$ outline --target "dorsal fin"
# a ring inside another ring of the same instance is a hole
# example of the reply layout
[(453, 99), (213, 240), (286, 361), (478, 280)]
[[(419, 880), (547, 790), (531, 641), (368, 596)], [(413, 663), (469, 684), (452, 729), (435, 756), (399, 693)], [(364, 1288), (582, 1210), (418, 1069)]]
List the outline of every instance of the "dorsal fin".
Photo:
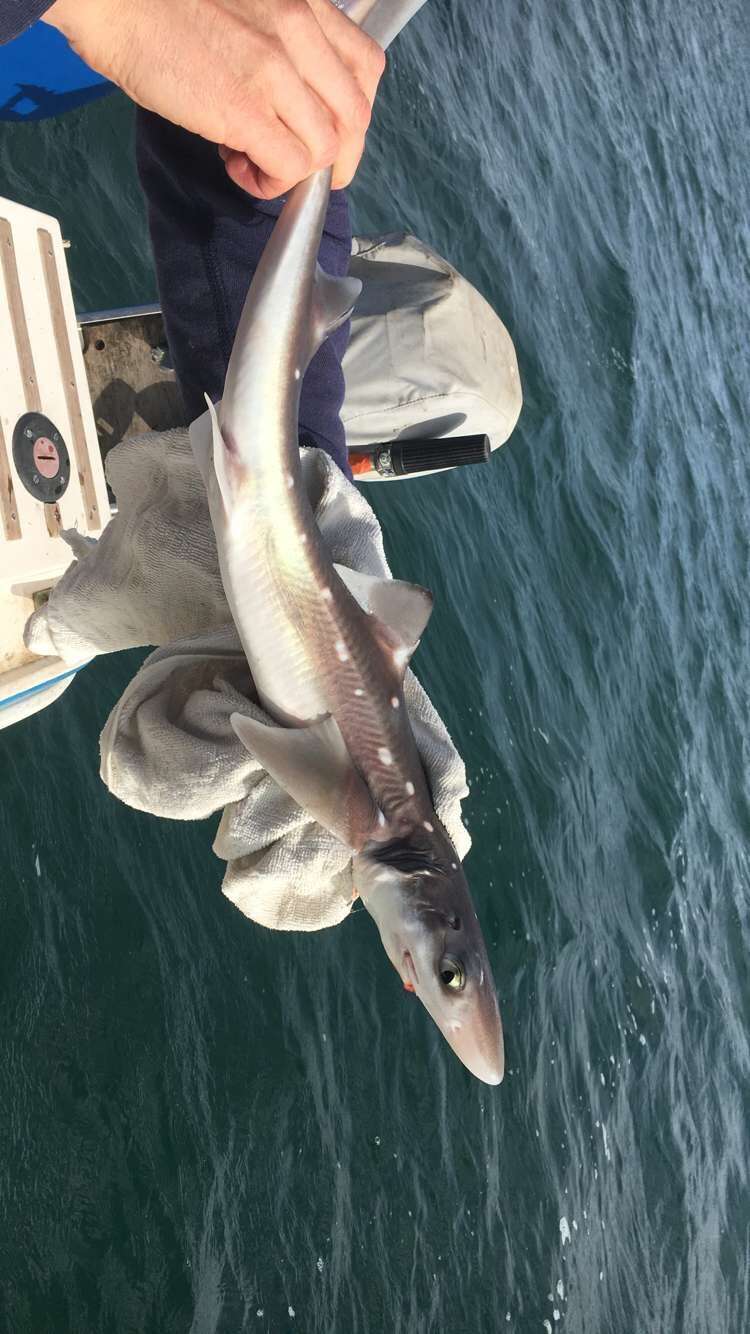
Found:
[(317, 263), (314, 281), (311, 314), (311, 345), (310, 356), (312, 357), (328, 336), (343, 324), (350, 316), (362, 288), (361, 280), (350, 277), (335, 277), (325, 272)]

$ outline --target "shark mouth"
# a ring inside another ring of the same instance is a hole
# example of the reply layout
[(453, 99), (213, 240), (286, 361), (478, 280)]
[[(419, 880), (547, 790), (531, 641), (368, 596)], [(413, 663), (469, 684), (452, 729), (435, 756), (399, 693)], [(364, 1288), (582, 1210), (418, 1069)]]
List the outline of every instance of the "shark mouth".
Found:
[(410, 992), (415, 992), (417, 987), (418, 979), (417, 973), (411, 953), (407, 950), (404, 950), (402, 958), (402, 971), (401, 973), (404, 989)]

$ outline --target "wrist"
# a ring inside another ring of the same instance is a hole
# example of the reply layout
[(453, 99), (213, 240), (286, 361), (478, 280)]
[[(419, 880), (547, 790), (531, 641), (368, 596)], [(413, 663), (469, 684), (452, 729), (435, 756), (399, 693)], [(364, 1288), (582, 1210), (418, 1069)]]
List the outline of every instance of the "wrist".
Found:
[(100, 30), (111, 31), (112, 24), (122, 9), (134, 7), (133, 0), (128, 4), (128, 0), (55, 0), (42, 16), (43, 21), (55, 27), (65, 35), (72, 45), (77, 45), (89, 39)]
[(77, 5), (75, 0), (57, 0), (48, 8), (42, 17), (44, 22), (55, 27), (66, 36), (70, 38), (74, 23), (76, 11), (77, 9), (80, 17), (80, 10), (86, 6)]
[(129, 47), (132, 41), (132, 31), (127, 22), (128, 11), (136, 8), (138, 0), (56, 0), (43, 16), (44, 21), (62, 33), (79, 56), (91, 67), (123, 87), (123, 72)]

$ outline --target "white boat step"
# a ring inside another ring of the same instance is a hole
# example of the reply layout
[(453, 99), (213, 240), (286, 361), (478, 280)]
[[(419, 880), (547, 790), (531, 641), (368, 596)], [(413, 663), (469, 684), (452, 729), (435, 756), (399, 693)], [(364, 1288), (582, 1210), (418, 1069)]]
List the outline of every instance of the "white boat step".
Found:
[(52, 658), (39, 659), (23, 645), (22, 629), (37, 597), (53, 586), (73, 557), (60, 532), (68, 527), (97, 538), (109, 519), (109, 505), (60, 229), (55, 218), (0, 198), (0, 727), (5, 707), (32, 691), (42, 707), (45, 681), (56, 682), (71, 665)]

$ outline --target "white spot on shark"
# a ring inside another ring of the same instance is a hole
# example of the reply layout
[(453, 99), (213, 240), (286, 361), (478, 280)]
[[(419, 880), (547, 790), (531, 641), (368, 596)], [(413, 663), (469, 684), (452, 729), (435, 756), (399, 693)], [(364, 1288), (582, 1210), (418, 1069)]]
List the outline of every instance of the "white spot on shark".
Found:
[(457, 863), (455, 862), (451, 862), (451, 869), (455, 871), (456, 870), (458, 869)]
[(386, 747), (381, 747), (378, 751), (378, 757), (381, 763), (386, 766), (390, 766), (393, 762), (392, 752)]
[(427, 832), (431, 833), (434, 832), (434, 827), (431, 822), (425, 820), (423, 823), (423, 826)]
[(400, 706), (400, 702), (397, 696), (391, 696), (391, 705), (394, 710), (398, 709)]
[(345, 662), (349, 660), (349, 653), (343, 640), (337, 640), (335, 645), (338, 658), (341, 662)]
[(294, 476), (290, 472), (286, 476), (286, 484), (288, 489), (293, 489), (295, 484)]
[(400, 667), (405, 666), (408, 661), (409, 655), (409, 650), (405, 647), (401, 646), (395, 650), (393, 656), (393, 660), (396, 666)]
[(384, 813), (381, 811), (379, 811), (378, 816), (378, 825), (382, 827), (386, 824)]
[(300, 541), (302, 545), (306, 545), (308, 540), (307, 535), (303, 532), (300, 536)]
[(330, 587), (323, 587), (321, 591), (321, 597), (326, 601), (331, 601), (333, 596)]
[(358, 687), (354, 689), (354, 695), (357, 697), (363, 697), (365, 692), (362, 688)]
[(294, 378), (297, 382), (301, 377), (301, 373), (299, 369), (300, 368), (295, 368), (294, 374)]
[(405, 785), (405, 791), (407, 795), (411, 797), (415, 794), (415, 786), (411, 781), (407, 781)]

